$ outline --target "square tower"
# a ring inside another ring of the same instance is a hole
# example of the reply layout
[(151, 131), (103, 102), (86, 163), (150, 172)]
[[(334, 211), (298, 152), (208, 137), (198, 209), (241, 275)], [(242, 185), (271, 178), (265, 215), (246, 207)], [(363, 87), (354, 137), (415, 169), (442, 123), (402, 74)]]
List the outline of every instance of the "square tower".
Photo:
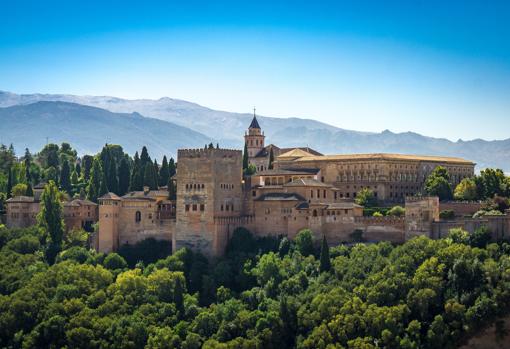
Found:
[(240, 217), (242, 212), (242, 152), (238, 150), (220, 149), (186, 149), (178, 151), (177, 183), (176, 218), (176, 231), (173, 237), (173, 247), (174, 251), (182, 247), (186, 247), (199, 251), (209, 256), (222, 255), (228, 241), (228, 233), (218, 221), (227, 218)]

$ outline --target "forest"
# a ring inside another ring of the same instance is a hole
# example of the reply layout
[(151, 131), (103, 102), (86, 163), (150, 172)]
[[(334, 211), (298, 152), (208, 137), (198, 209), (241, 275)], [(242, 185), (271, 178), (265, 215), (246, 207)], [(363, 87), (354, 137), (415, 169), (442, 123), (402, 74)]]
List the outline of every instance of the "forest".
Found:
[(45, 256), (50, 238), (40, 226), (25, 229), (0, 229), (0, 347), (13, 348), (436, 348), (453, 348), (474, 333), (507, 313), (510, 305), (510, 246), (507, 242), (489, 243), (489, 233), (483, 229), (471, 235), (461, 230), (452, 230), (448, 238), (437, 240), (419, 237), (397, 246), (388, 243), (344, 245), (329, 247), (326, 240), (315, 241), (310, 230), (302, 230), (293, 242), (283, 238), (255, 238), (248, 230), (238, 229), (230, 240), (225, 258), (211, 260), (184, 248), (171, 255), (160, 241), (147, 240), (129, 249), (105, 255), (88, 249), (82, 240), (64, 234), (61, 250), (51, 264)]

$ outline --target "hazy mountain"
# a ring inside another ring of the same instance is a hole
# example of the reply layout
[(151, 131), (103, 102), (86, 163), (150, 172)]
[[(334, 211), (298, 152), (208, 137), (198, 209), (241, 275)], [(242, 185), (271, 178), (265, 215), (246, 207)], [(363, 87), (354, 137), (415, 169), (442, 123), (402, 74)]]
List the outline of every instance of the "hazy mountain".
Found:
[[(499, 141), (474, 140), (453, 142), (448, 140), (423, 136), (413, 132), (393, 133), (388, 130), (380, 133), (361, 132), (341, 129), (314, 120), (295, 118), (280, 118), (256, 116), (266, 136), (266, 142), (286, 147), (307, 145), (324, 153), (389, 152), (428, 155), (432, 154), (463, 157), (478, 163), (478, 169), (488, 167), (499, 167), (510, 173), (510, 139)], [(21, 95), (0, 91), (0, 106), (24, 105), (40, 101), (63, 101), (98, 107), (117, 113), (129, 113), (138, 112), (144, 116), (172, 122), (174, 127), (180, 125), (220, 142), (222, 146), (235, 147), (241, 149), (243, 145), (243, 135), (252, 118), (251, 114), (234, 113), (214, 110), (189, 102), (170, 98), (129, 100), (114, 97), (35, 94)], [(168, 141), (168, 152), (175, 153), (174, 141)], [(188, 147), (195, 146), (192, 139), (181, 146)], [(108, 133), (111, 137), (117, 132), (112, 128)], [(80, 138), (71, 143), (81, 142)], [(150, 139), (155, 142), (154, 134)], [(161, 139), (162, 144), (165, 144), (165, 139)], [(203, 141), (199, 141), (197, 145), (200, 146)]]
[(212, 140), (202, 134), (178, 125), (157, 119), (144, 117), (137, 113), (125, 114), (115, 113), (99, 108), (64, 102), (50, 102), (42, 101), (31, 104), (0, 108), (0, 143), (8, 144), (12, 143), (20, 155), (26, 146), (33, 152), (39, 151), (46, 144), (46, 136), (53, 143), (69, 142), (81, 154), (93, 154), (99, 151), (105, 143), (120, 144), (128, 153), (133, 154), (136, 150), (140, 151), (143, 145), (147, 146), (151, 155), (161, 159), (163, 155), (175, 156), (177, 148), (202, 147)]

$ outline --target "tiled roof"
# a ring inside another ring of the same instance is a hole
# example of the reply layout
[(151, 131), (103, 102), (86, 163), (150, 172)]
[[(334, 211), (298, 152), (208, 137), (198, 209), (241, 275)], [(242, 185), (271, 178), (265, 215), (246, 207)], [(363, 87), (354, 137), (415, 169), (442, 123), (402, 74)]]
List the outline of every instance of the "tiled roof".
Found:
[(126, 199), (132, 199), (151, 200), (156, 200), (156, 198), (163, 197), (168, 197), (168, 191), (162, 190), (154, 190), (146, 192), (142, 191), (137, 191), (129, 192), (121, 198)]
[(364, 207), (353, 202), (338, 202), (336, 203), (327, 204), (327, 208), (330, 209), (349, 209), (358, 208), (362, 208)]
[(418, 161), (441, 162), (446, 162), (458, 164), (473, 165), (475, 164), (471, 161), (456, 157), (434, 156), (415, 155), (399, 154), (377, 153), (372, 153), (368, 154), (344, 154), (334, 155), (312, 156), (302, 156), (294, 161), (320, 161), (343, 160), (397, 160)]
[(291, 175), (297, 175), (301, 174), (303, 175), (312, 174), (316, 174), (321, 170), (317, 169), (274, 169), (270, 170), (266, 170), (262, 171), (256, 173), (255, 176), (265, 176), (284, 175), (288, 174)]
[(305, 200), (301, 195), (293, 193), (268, 193), (263, 195), (256, 199), (254, 200), (259, 201), (305, 201)]
[(320, 187), (332, 187), (329, 185), (321, 182), (314, 179), (304, 178), (300, 178), (302, 179), (297, 179), (291, 182), (284, 184), (285, 187), (301, 187), (305, 186)]
[(115, 193), (109, 192), (104, 195), (98, 198), (99, 199), (104, 199), (117, 200), (121, 200), (121, 198), (117, 195)]
[(64, 205), (75, 206), (97, 206), (97, 204), (89, 200), (83, 199), (74, 199), (74, 200), (66, 202)]
[(295, 149), (299, 149), (316, 156), (322, 156), (323, 154), (311, 148), (307, 147), (290, 147), (288, 148), (280, 148), (280, 154), (283, 154), (287, 152), (291, 151)]
[(19, 203), (17, 202), (23, 203), (21, 202), (26, 203), (35, 202), (35, 201), (34, 197), (26, 196), (17, 196), (10, 198), (5, 202), (9, 203)]
[(251, 129), (260, 129), (260, 127), (258, 122), (255, 116), (254, 116), (249, 127)]
[(311, 153), (299, 148), (295, 148), (287, 152), (282, 153), (277, 157), (278, 159), (289, 158), (300, 158), (302, 157), (315, 156), (312, 154)]

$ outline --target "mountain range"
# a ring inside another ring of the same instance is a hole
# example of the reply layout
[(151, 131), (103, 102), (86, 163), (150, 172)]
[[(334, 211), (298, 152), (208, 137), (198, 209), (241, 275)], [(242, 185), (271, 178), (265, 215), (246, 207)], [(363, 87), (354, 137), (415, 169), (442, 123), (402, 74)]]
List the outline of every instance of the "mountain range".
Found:
[[(106, 96), (79, 96), (63, 94), (17, 94), (0, 91), (0, 143), (13, 143), (18, 152), (28, 146), (32, 150), (39, 150), (49, 137), (51, 142), (69, 141), (80, 153), (96, 153), (105, 142), (120, 144), (131, 154), (146, 144), (152, 154), (159, 158), (164, 154), (175, 156), (177, 148), (202, 147), (205, 143), (218, 142), (221, 146), (242, 149), (244, 133), (253, 116), (249, 113), (237, 113), (214, 110), (194, 103), (165, 97), (156, 100), (144, 99), (131, 100)], [(459, 140), (455, 142), (445, 139), (428, 137), (412, 132), (396, 133), (386, 130), (380, 133), (361, 132), (338, 128), (312, 119), (256, 116), (266, 136), (266, 144), (273, 143), (282, 147), (309, 146), (324, 153), (350, 153), (383, 152), (410, 154), (456, 156), (477, 162), (477, 169), (496, 166), (510, 173), (510, 139), (490, 141), (479, 139), (467, 141)]]

